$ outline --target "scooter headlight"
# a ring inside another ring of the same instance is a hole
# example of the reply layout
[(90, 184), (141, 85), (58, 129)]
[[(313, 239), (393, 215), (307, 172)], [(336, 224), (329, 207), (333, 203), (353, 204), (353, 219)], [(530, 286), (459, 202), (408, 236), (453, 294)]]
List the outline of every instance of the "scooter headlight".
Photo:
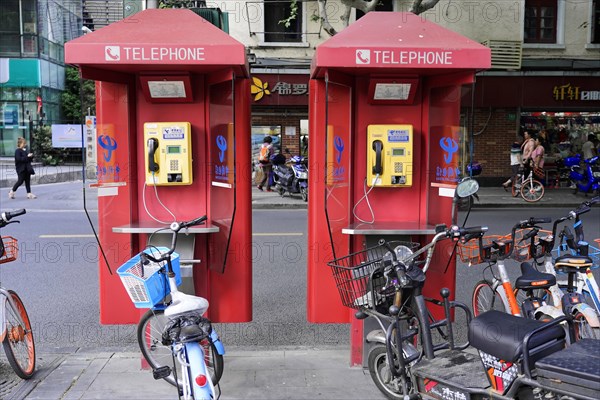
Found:
[(308, 175), (307, 171), (303, 171), (305, 172), (299, 172), (298, 174), (298, 178), (301, 179), (308, 179)]

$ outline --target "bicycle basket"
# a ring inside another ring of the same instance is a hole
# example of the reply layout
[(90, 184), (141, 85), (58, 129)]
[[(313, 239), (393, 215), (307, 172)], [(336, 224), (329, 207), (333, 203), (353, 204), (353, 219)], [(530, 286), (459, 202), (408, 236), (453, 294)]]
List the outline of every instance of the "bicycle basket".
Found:
[(16, 260), (18, 257), (18, 251), (19, 251), (17, 239), (13, 237), (9, 236), (2, 236), (0, 239), (0, 264), (10, 262)]
[[(390, 250), (384, 245), (379, 245), (327, 262), (330, 267), (340, 296), (341, 301), (344, 306), (356, 309), (360, 309), (361, 307), (374, 308), (386, 300), (379, 293), (385, 282), (383, 277), (380, 273), (375, 277), (374, 272), (383, 266), (383, 257)], [(391, 241), (387, 243), (394, 249), (400, 245), (406, 246), (412, 251), (416, 250), (421, 244), (412, 242)]]
[[(515, 231), (515, 247), (511, 257), (514, 261), (522, 262), (526, 261), (532, 258), (531, 249), (530, 247), (531, 243), (531, 239), (527, 239), (522, 241), (524, 235), (528, 233), (531, 229), (520, 229)], [(541, 246), (540, 246), (538, 238), (547, 236), (552, 235), (552, 231), (544, 230), (539, 230), (536, 236), (535, 247), (535, 252), (537, 257), (541, 256), (542, 254)]]
[[(160, 302), (171, 292), (166, 274), (166, 261), (161, 263), (155, 263), (151, 261), (142, 267), (139, 253), (117, 269), (117, 273), (131, 300), (134, 304), (136, 308), (151, 308)], [(172, 269), (176, 276), (176, 281), (177, 285), (181, 285), (181, 280), (179, 256), (175, 251), (171, 256)], [(153, 247), (143, 250), (147, 254), (157, 258), (170, 250), (165, 247)]]
[[(481, 264), (486, 261), (493, 260), (494, 256), (491, 250), (484, 250), (484, 260), (480, 256), (480, 250), (478, 237), (465, 243), (459, 241), (457, 247), (457, 252), (462, 262), (471, 265)], [(482, 243), (485, 248), (490, 245), (495, 241), (510, 241), (510, 235), (485, 235), (482, 239)], [(511, 248), (507, 248), (506, 251), (509, 252)]]

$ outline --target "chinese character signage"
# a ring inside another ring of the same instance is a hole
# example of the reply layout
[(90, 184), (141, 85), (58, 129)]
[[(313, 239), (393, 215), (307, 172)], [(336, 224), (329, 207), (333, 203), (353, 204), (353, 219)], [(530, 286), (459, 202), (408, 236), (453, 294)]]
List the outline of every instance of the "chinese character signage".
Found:
[(564, 85), (554, 86), (553, 91), (553, 96), (556, 101), (570, 100), (593, 101), (600, 101), (600, 90), (589, 90), (583, 89), (578, 86), (572, 85), (570, 82)]
[(291, 74), (257, 74), (252, 77), (251, 87), (252, 105), (308, 105), (308, 87), (309, 75)]

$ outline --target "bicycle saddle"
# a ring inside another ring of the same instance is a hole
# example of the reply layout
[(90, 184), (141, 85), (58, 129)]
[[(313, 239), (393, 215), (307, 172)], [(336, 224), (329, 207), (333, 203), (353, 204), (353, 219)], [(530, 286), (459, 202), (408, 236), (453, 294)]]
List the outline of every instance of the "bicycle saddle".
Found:
[(577, 255), (565, 255), (559, 257), (555, 259), (555, 269), (560, 270), (566, 272), (579, 272), (579, 269), (586, 269), (593, 266), (593, 262), (591, 258), (587, 256)]
[(205, 313), (209, 306), (209, 302), (204, 298), (187, 294), (177, 291), (171, 293), (172, 303), (164, 310), (164, 315), (171, 319), (172, 318), (178, 315), (191, 312), (195, 312), (202, 316)]
[(550, 287), (556, 284), (556, 277), (551, 274), (541, 272), (535, 269), (531, 264), (527, 262), (523, 262), (520, 267), (522, 275), (518, 277), (515, 283), (515, 287), (522, 290), (545, 289)]

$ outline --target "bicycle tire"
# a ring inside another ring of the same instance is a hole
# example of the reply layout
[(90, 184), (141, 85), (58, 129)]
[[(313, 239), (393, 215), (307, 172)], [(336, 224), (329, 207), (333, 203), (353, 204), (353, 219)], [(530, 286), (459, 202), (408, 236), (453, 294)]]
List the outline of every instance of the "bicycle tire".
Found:
[[(3, 347), (10, 365), (17, 375), (23, 379), (28, 379), (32, 377), (34, 373), (36, 360), (34, 339), (29, 318), (23, 303), (19, 296), (13, 290), (7, 290), (16, 306), (16, 310), (13, 309), (7, 301), (5, 308), (6, 334), (3, 341)], [(18, 321), (15, 312), (17, 312), (23, 321), (25, 326), (22, 326)]]
[(578, 311), (573, 315), (573, 321), (575, 333), (575, 340), (577, 341), (583, 339), (600, 339), (600, 328), (594, 328), (590, 326), (586, 319), (584, 314)]
[(497, 290), (494, 290), (492, 283), (487, 280), (482, 280), (477, 282), (473, 290), (472, 297), (472, 310), (475, 317), (483, 313), (492, 309), (497, 310), (502, 312), (506, 312), (510, 314), (510, 310), (507, 310), (501, 297)]
[[(137, 338), (140, 349), (144, 358), (153, 370), (162, 366), (168, 366), (172, 367), (173, 360), (170, 346), (166, 346), (162, 344), (162, 334), (168, 318), (164, 316), (164, 310), (154, 310), (150, 309), (143, 315), (138, 324), (137, 329)], [(217, 385), (221, 378), (223, 373), (224, 365), (223, 356), (217, 353), (215, 346), (207, 340), (200, 342), (204, 348), (206, 363), (213, 385)], [(182, 388), (181, 381), (177, 386), (172, 372), (171, 375), (164, 378), (169, 384)]]
[(526, 201), (531, 203), (539, 201), (544, 195), (544, 188), (540, 181), (534, 180), (528, 180), (524, 182), (521, 188), (521, 197)]

